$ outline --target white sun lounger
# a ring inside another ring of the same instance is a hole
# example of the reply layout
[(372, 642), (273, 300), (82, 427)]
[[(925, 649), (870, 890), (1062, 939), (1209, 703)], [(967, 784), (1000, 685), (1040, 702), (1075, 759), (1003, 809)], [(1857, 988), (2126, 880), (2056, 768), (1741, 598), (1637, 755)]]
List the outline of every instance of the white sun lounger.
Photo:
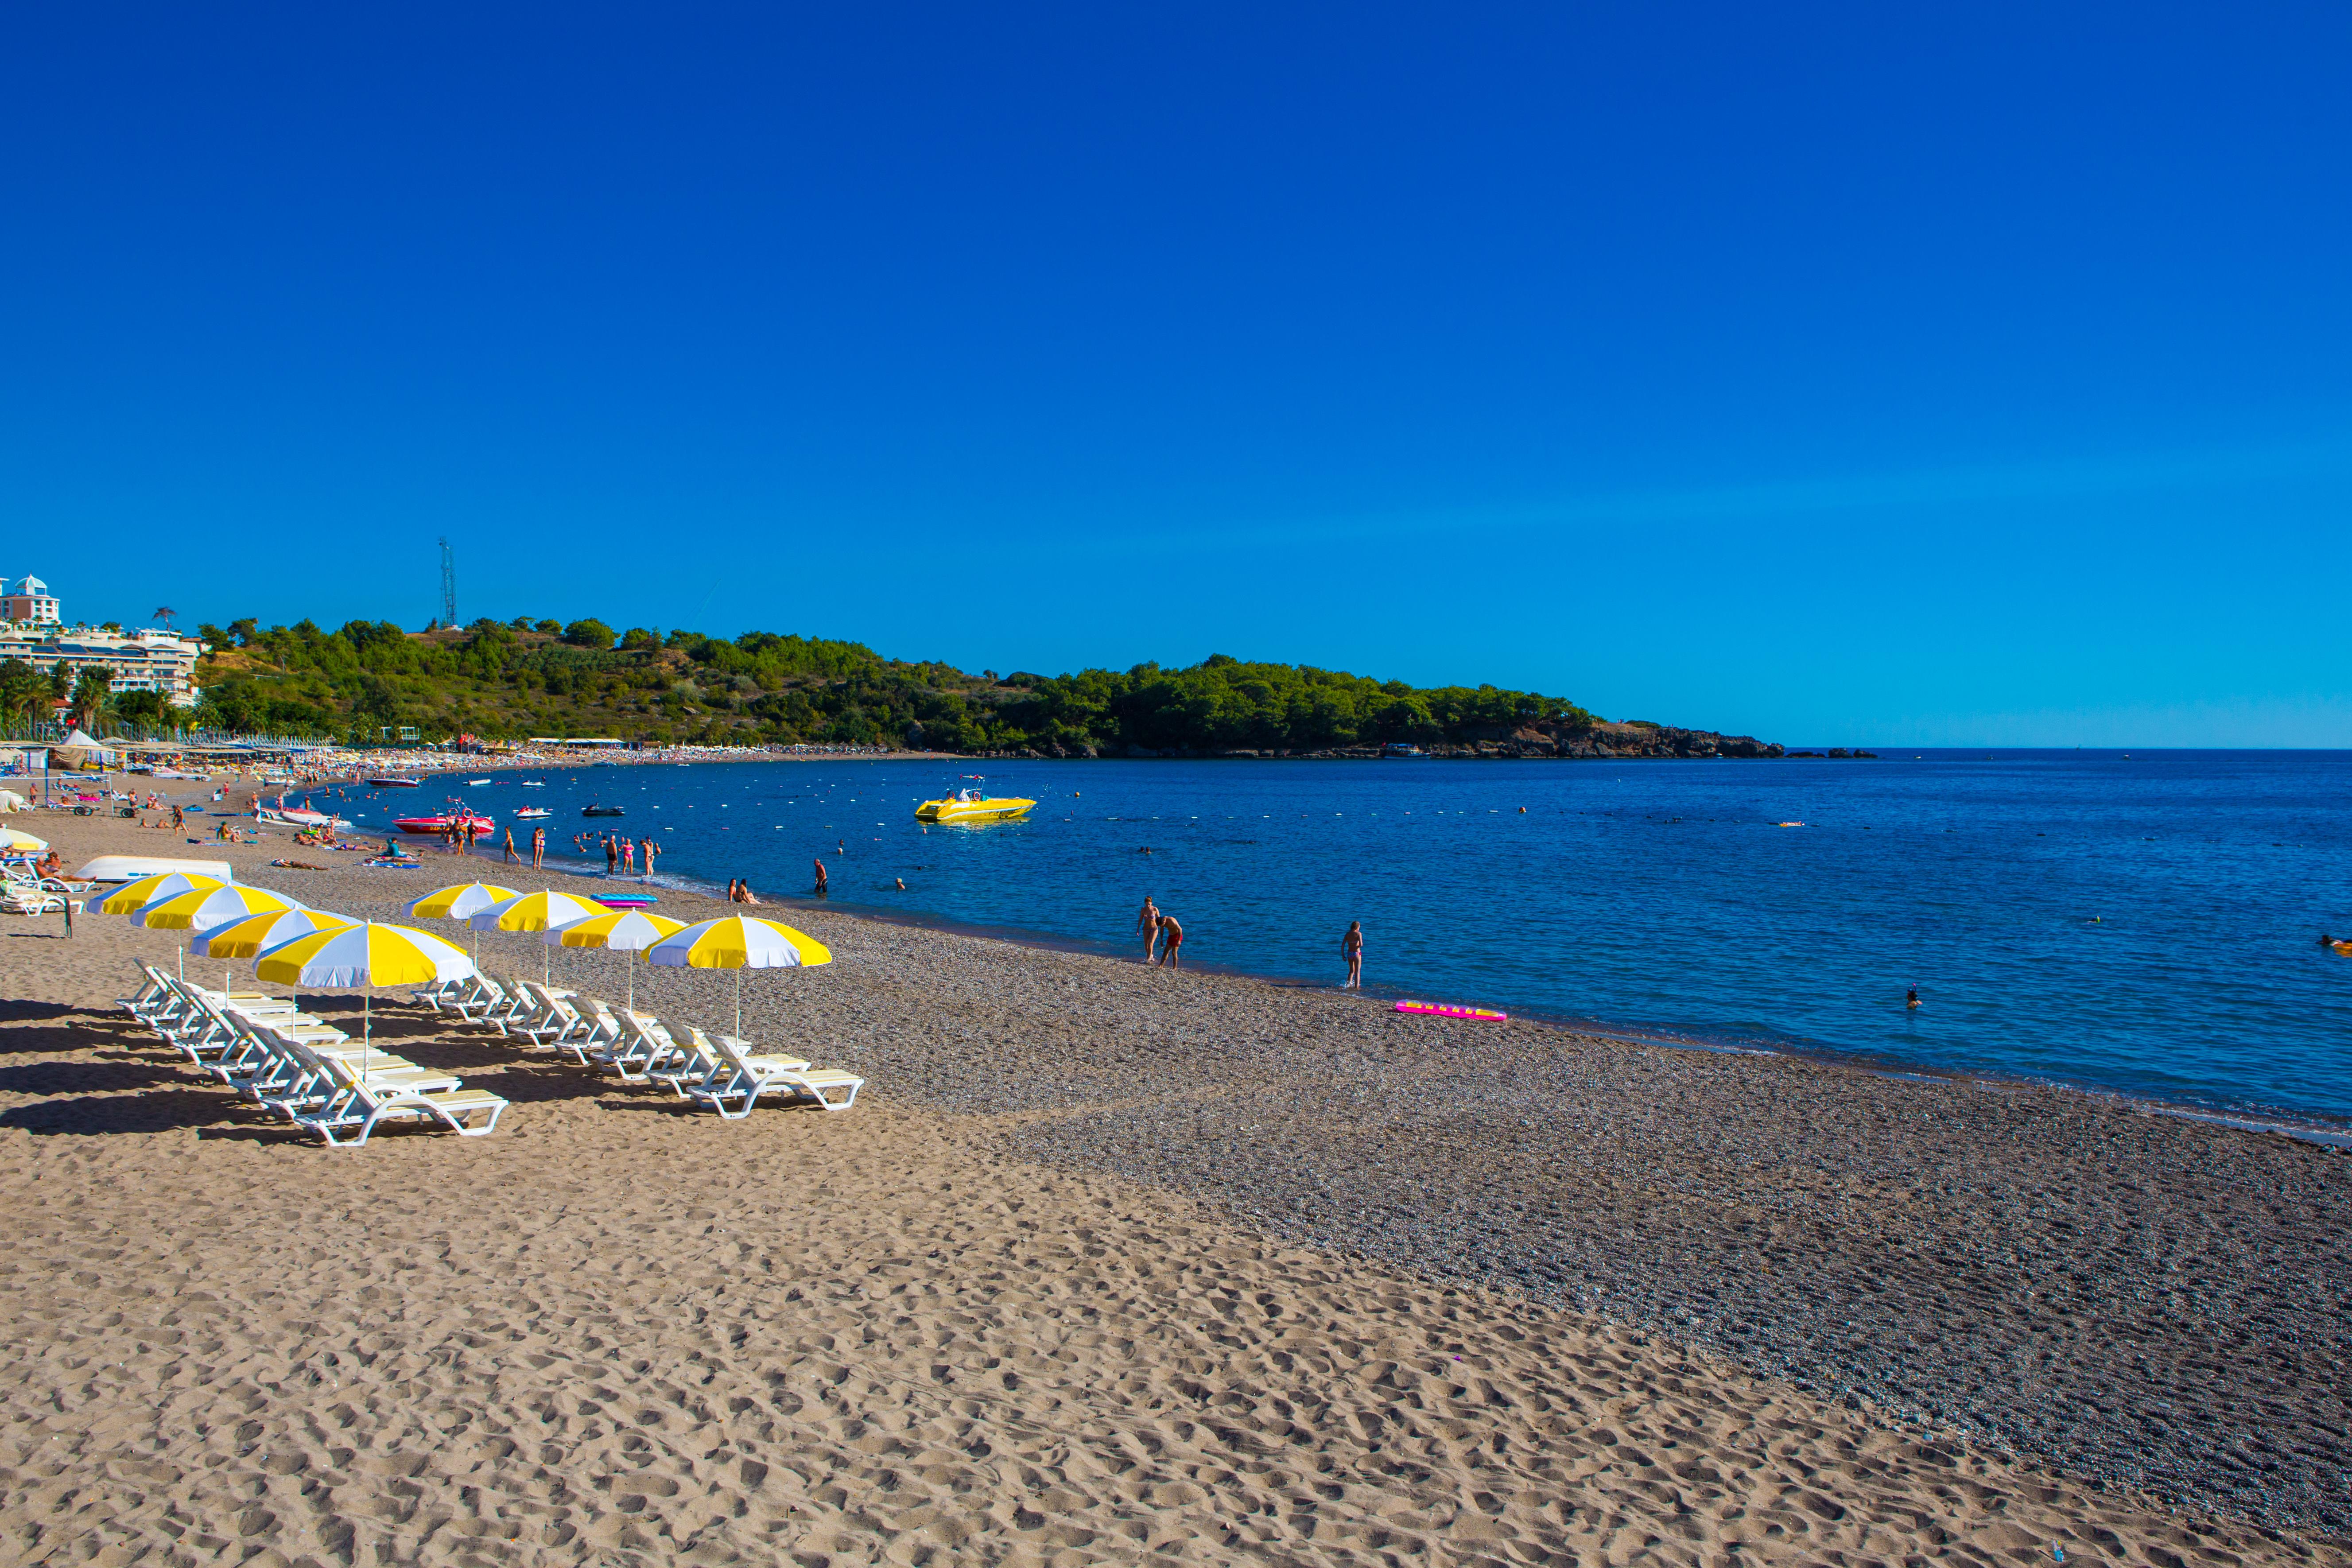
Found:
[[(683, 1099), (691, 1089), (708, 1087), (715, 1078), (730, 1069), (717, 1045), (698, 1026), (687, 1025), (669, 1029), (674, 1039), (682, 1032), (685, 1038), (678, 1056), (646, 1070), (646, 1078), (667, 1084)], [(746, 1042), (724, 1037), (731, 1042), (748, 1063), (763, 1069), (806, 1070), (812, 1066), (806, 1059), (782, 1054), (751, 1055)]]
[[(707, 1105), (726, 1120), (747, 1118), (762, 1092), (811, 1101), (829, 1111), (850, 1109), (865, 1079), (840, 1069), (818, 1068), (789, 1069), (754, 1065), (730, 1037), (722, 1037), (711, 1041), (722, 1062), (722, 1070), (703, 1085), (686, 1092), (685, 1098), (697, 1104)], [(740, 1101), (735, 1110), (729, 1110), (730, 1101)]]
[(394, 1088), (363, 1079), (350, 1064), (313, 1056), (325, 1068), (331, 1089), (327, 1100), (317, 1108), (291, 1112), (296, 1124), (318, 1132), (331, 1147), (362, 1146), (380, 1121), (388, 1119), (435, 1121), (463, 1136), (483, 1136), (492, 1131), (509, 1101), (486, 1090), (457, 1089), (425, 1090)]

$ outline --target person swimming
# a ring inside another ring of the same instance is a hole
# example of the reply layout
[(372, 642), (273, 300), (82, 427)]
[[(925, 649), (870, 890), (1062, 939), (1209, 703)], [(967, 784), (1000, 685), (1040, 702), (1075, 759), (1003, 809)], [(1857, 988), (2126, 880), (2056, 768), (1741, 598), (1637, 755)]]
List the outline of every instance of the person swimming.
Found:
[(1917, 1009), (1923, 1005), (1917, 987), (1914, 985), (1907, 990), (1906, 1006), (1910, 1009)]

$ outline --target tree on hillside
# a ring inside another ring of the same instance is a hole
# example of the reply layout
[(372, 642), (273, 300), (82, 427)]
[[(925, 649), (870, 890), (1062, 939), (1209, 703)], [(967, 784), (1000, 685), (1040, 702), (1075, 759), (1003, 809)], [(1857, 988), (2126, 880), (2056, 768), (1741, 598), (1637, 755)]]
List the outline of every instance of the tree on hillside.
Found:
[(562, 640), (572, 646), (607, 651), (613, 647), (615, 635), (606, 624), (593, 618), (583, 618), (571, 623), (563, 628)]

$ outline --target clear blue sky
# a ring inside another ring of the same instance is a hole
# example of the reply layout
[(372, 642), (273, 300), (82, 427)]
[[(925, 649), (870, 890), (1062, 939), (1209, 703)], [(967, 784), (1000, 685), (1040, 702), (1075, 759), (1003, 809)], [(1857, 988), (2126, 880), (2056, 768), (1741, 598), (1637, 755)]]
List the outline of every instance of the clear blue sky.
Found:
[(1819, 742), (2352, 744), (2352, 10), (2342, 6), (1552, 5), (1474, 6), (16, 7), (0, 38), (0, 572), (48, 578), (71, 616), (425, 620), (438, 612), (436, 536), (457, 545), (461, 614), (815, 633), (1000, 672), (1237, 655), (1565, 694), (1601, 711)]

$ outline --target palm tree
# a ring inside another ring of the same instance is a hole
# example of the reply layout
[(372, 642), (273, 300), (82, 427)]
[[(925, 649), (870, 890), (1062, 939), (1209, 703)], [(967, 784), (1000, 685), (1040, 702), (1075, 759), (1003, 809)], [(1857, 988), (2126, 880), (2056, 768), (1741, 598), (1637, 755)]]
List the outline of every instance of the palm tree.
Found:
[(80, 673), (72, 689), (71, 701), (77, 723), (86, 730), (92, 724), (110, 696), (111, 689), (111, 676), (106, 669), (87, 667)]
[(40, 703), (47, 691), (46, 682), (32, 666), (21, 658), (13, 658), (0, 662), (0, 722), (20, 718), (28, 724), (36, 719)]

